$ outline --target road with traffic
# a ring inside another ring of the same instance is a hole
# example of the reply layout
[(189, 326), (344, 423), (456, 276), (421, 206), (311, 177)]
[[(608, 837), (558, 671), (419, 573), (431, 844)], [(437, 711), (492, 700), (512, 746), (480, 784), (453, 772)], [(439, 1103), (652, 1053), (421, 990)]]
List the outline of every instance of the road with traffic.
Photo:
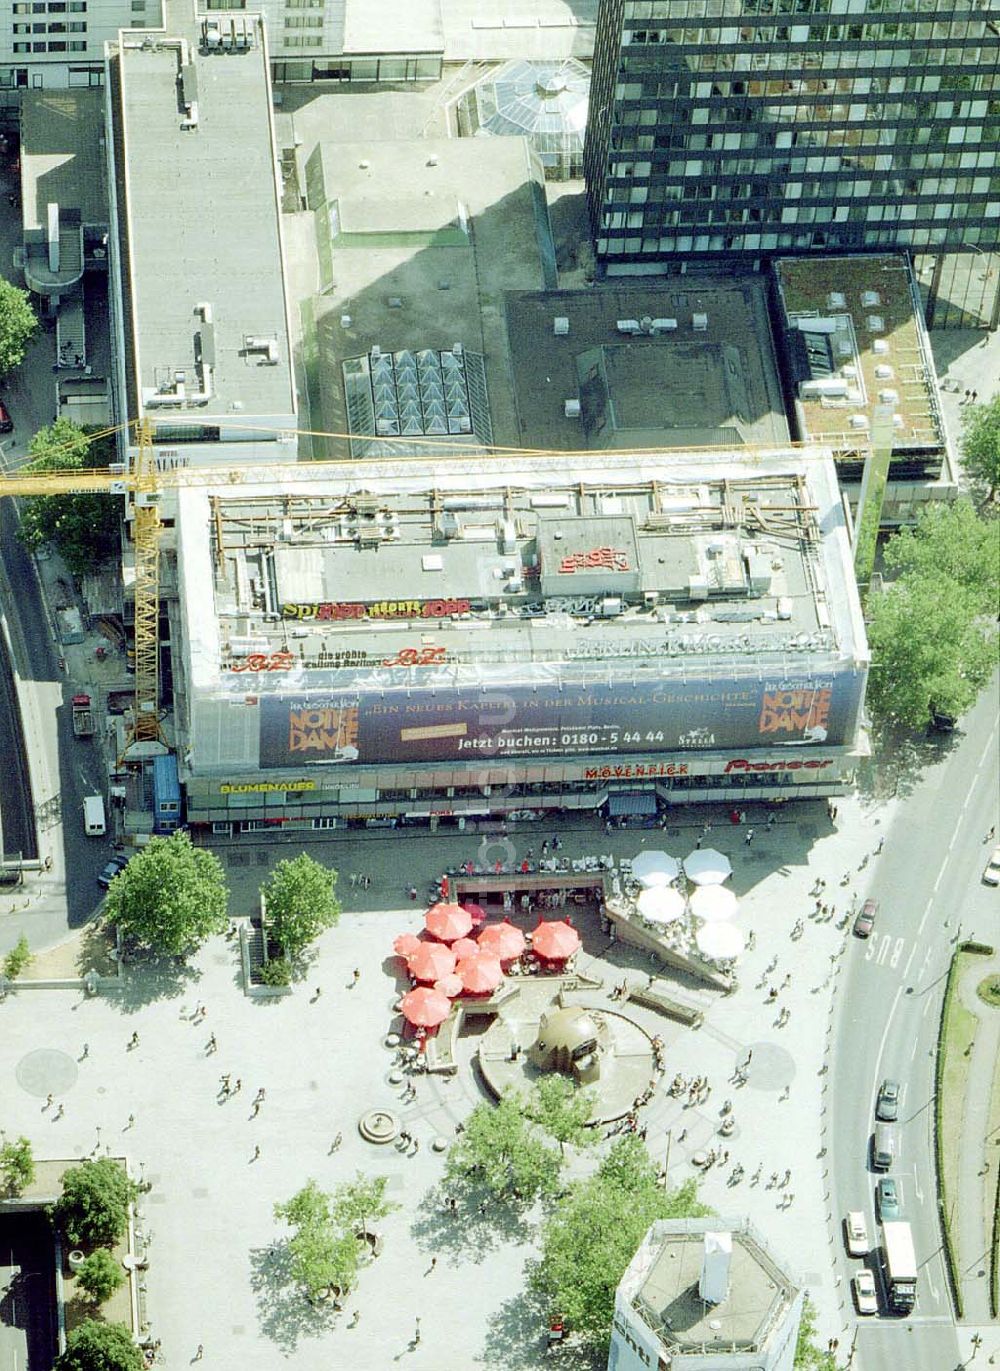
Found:
[(938, 1029), (947, 968), (958, 940), (976, 935), (994, 942), (997, 928), (997, 894), (981, 884), (986, 834), (997, 818), (998, 730), (995, 689), (990, 688), (963, 722), (962, 731), (940, 744), (941, 755), (929, 761), (898, 811), (865, 893), (879, 899), (876, 927), (868, 941), (851, 938), (831, 1031), (831, 1133), (830, 1194), (845, 1300), (850, 1305), (850, 1279), (862, 1263), (845, 1255), (842, 1220), (849, 1210), (864, 1210), (873, 1250), (867, 1260), (878, 1280), (879, 1235), (874, 1196), (877, 1177), (870, 1160), (876, 1098), (884, 1077), (900, 1081), (898, 1152), (891, 1169), (901, 1193), (901, 1216), (912, 1225), (919, 1277), (916, 1309), (908, 1317), (893, 1316), (882, 1297), (880, 1315), (858, 1320), (853, 1367), (869, 1371), (949, 1371), (962, 1364), (945, 1269), (937, 1210), (934, 1153), (934, 1072)]

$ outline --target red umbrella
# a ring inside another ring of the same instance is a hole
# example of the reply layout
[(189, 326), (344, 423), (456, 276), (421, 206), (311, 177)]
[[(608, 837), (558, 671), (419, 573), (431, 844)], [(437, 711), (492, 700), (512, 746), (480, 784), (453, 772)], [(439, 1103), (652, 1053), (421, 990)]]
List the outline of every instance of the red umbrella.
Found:
[(486, 912), (480, 904), (470, 901), (466, 901), (462, 906), (471, 915), (474, 926), (478, 926), (485, 922), (486, 916)]
[(480, 948), (479, 943), (470, 937), (462, 937), (451, 944), (451, 949), (458, 960), (478, 956), (480, 952)]
[(404, 958), (411, 956), (421, 945), (420, 939), (412, 933), (404, 932), (396, 937), (393, 944), (394, 953)]
[(454, 954), (450, 948), (440, 943), (422, 942), (418, 948), (407, 960), (408, 970), (418, 981), (433, 982), (454, 971), (456, 959)]
[(410, 1023), (417, 1026), (430, 1027), (441, 1025), (451, 1012), (451, 1003), (447, 996), (438, 990), (427, 987), (418, 987), (404, 996), (401, 1002), (402, 1013)]
[(494, 957), (481, 954), (477, 957), (464, 959), (456, 968), (456, 973), (461, 979), (464, 991), (475, 994), (488, 993), (496, 989), (504, 978), (500, 962)]
[(468, 934), (472, 927), (472, 915), (458, 904), (441, 902), (434, 905), (425, 916), (425, 926), (432, 935), (444, 942), (451, 942)]
[(547, 960), (564, 960), (577, 951), (580, 945), (579, 933), (566, 921), (544, 921), (535, 929), (532, 939), (532, 947), (537, 955)]
[(454, 998), (463, 992), (463, 984), (461, 978), (453, 972), (442, 977), (434, 983), (434, 988), (450, 998)]
[(478, 944), (482, 951), (498, 958), (501, 962), (513, 960), (521, 955), (525, 948), (525, 938), (522, 931), (505, 919), (499, 923), (489, 925), (480, 932), (478, 939)]

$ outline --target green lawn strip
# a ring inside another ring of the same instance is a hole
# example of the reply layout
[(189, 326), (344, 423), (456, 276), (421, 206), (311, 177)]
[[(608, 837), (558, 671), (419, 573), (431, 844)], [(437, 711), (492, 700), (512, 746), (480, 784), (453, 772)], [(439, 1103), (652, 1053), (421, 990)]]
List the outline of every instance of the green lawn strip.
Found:
[(936, 1154), (939, 1204), (941, 1209), (945, 1253), (957, 1316), (962, 1317), (964, 1304), (958, 1275), (957, 1250), (957, 1229), (953, 1231), (954, 1211), (957, 1200), (963, 1116), (971, 1054), (967, 1056), (966, 1049), (974, 1041), (977, 1018), (962, 1005), (956, 992), (971, 956), (959, 950), (953, 959), (944, 996), (936, 1068)]
[[(987, 1211), (992, 1213), (990, 1288), (991, 1316), (995, 1319), (1000, 1315), (1000, 1165), (991, 1173), (992, 1181), (986, 1196)], [(988, 1147), (992, 1147), (995, 1157), (1000, 1151), (997, 1144), (1000, 1139), (1000, 1056), (995, 1060), (987, 1125)], [(993, 1012), (1000, 1013), (999, 1008)]]

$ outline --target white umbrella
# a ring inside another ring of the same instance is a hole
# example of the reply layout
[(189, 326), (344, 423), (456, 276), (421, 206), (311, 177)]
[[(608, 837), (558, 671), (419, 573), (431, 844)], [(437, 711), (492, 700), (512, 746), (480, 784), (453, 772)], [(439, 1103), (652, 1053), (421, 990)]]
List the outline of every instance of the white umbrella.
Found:
[(714, 923), (704, 925), (697, 931), (696, 942), (699, 949), (706, 956), (715, 959), (730, 959), (739, 956), (745, 948), (745, 937), (740, 929), (730, 923)]
[(659, 850), (648, 850), (638, 854), (632, 861), (632, 875), (646, 888), (669, 885), (680, 873), (680, 863), (666, 852)]
[(700, 887), (693, 892), (690, 898), (690, 908), (693, 915), (707, 922), (715, 922), (732, 919), (739, 911), (739, 901), (732, 890), (718, 885)]
[(728, 856), (714, 849), (708, 848), (694, 851), (684, 860), (684, 870), (688, 879), (698, 885), (711, 885), (720, 884), (732, 874), (732, 868)]
[(637, 908), (642, 916), (654, 923), (667, 924), (682, 920), (685, 916), (686, 905), (683, 895), (673, 887), (662, 886), (641, 891), (637, 901)]

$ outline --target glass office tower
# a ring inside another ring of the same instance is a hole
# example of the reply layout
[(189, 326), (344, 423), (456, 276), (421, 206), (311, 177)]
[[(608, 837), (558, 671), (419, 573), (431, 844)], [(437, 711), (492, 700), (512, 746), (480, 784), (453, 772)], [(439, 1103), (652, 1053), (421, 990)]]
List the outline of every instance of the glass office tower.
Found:
[(585, 156), (589, 212), (598, 258), (609, 273), (642, 273), (666, 258), (756, 257), (773, 253), (862, 251), (897, 247), (919, 252), (989, 250), (997, 246), (1000, 216), (1000, 4), (949, 0), (601, 0)]

